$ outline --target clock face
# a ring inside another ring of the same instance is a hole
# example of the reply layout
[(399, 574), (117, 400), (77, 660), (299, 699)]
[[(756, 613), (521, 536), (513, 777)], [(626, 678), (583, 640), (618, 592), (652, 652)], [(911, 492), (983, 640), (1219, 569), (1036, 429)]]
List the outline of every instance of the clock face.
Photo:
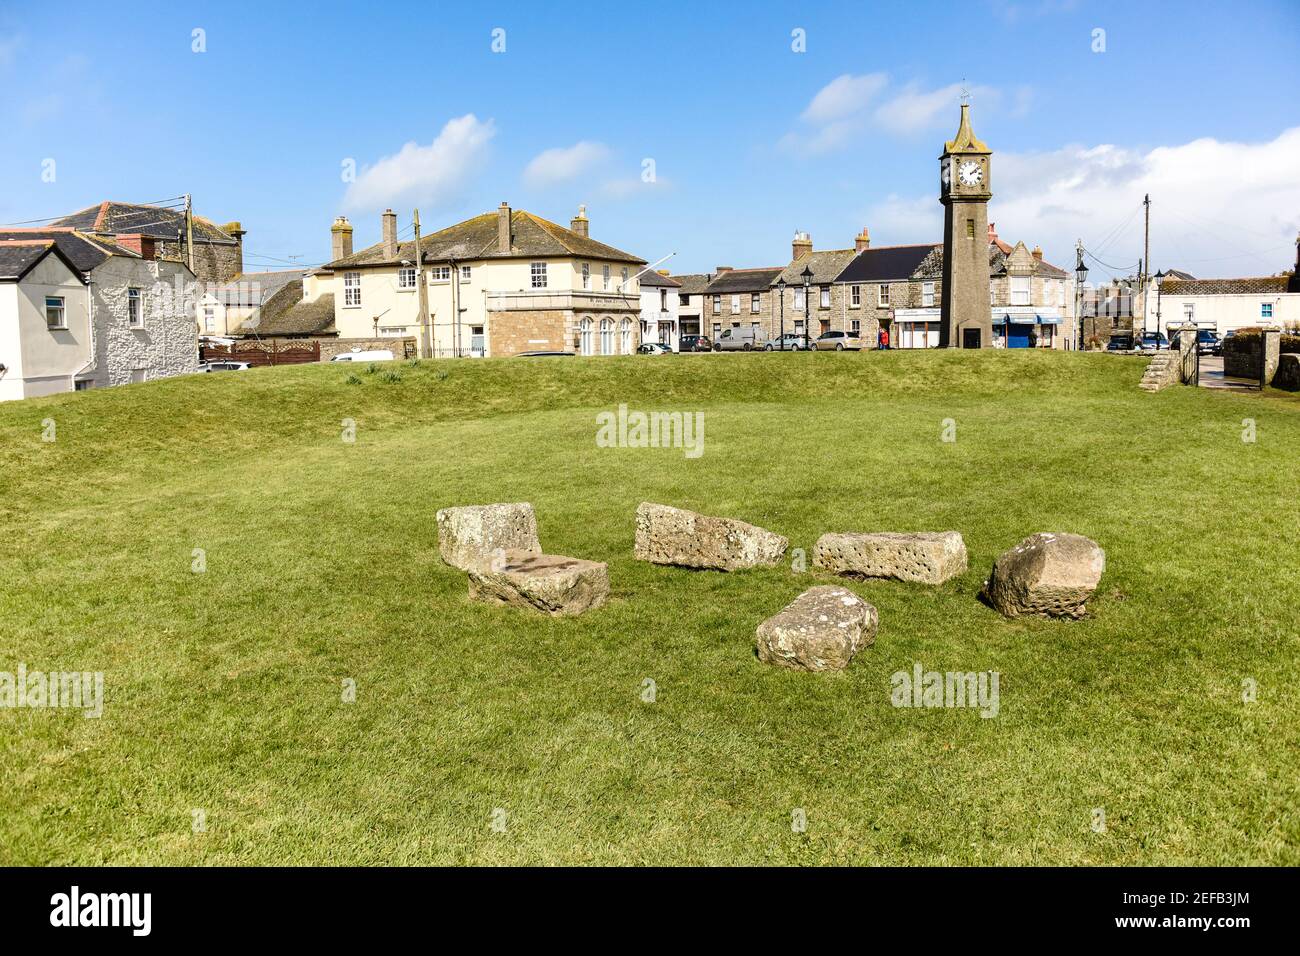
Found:
[(974, 161), (965, 161), (959, 168), (958, 172), (961, 183), (966, 186), (971, 187), (979, 185), (982, 181), (983, 177), (983, 172), (980, 164)]

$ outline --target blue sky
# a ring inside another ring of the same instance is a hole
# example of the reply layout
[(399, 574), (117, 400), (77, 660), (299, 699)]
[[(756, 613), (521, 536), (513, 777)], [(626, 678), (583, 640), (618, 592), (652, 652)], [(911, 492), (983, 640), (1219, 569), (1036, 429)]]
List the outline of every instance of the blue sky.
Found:
[[(148, 201), (191, 192), (197, 212), (217, 221), (240, 219), (247, 230), (248, 269), (326, 260), (330, 222), (340, 212), (354, 220), (358, 246), (378, 240), (378, 211), (391, 203), (405, 225), (418, 204), (426, 232), (508, 202), (566, 224), (580, 202), (588, 205), (593, 237), (653, 260), (674, 251), (673, 272), (785, 263), (794, 230), (810, 231), (816, 248), (843, 248), (865, 224), (877, 245), (940, 240), (936, 156), (956, 128), (960, 85), (970, 88), (976, 131), (995, 150), (991, 215), (1002, 238), (1043, 244), (1049, 259), (1069, 268), (1075, 237), (1117, 272), (1141, 256), (1141, 197), (1152, 192), (1154, 268), (1180, 267), (1204, 276), (1268, 274), (1291, 265), (1300, 217), (1300, 5), (1293, 0), (1225, 4), (970, 0), (944, 3), (693, 3), (622, 7), (498, 3), (49, 5), (6, 1), (0, 7), (0, 114), (9, 139), (0, 155), (0, 222), (56, 216), (105, 199)], [(205, 31), (206, 52), (193, 52), (195, 28)], [(41, 181), (46, 159), (56, 160), (54, 182)], [(505, 52), (492, 52), (495, 29), (504, 30)], [(346, 161), (355, 162), (357, 182), (342, 179)], [(650, 158), (656, 181), (641, 178)]]

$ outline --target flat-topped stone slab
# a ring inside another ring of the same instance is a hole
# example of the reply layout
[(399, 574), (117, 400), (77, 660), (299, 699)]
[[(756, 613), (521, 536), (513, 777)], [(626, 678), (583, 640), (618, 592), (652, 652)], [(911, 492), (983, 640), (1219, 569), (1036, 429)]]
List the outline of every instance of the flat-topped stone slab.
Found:
[(960, 532), (912, 532), (832, 533), (823, 535), (814, 546), (813, 566), (841, 574), (873, 578), (883, 578), (938, 585), (965, 572), (968, 565), (967, 552)]
[(858, 651), (874, 642), (879, 620), (876, 608), (846, 588), (834, 586), (818, 586), (805, 591), (777, 614), (761, 623), (756, 630), (757, 653), (760, 661), (793, 669), (813, 671), (836, 670), (846, 667)]
[(468, 569), (469, 595), (474, 600), (531, 609), (554, 616), (572, 616), (605, 604), (609, 591), (608, 571), (605, 563), (520, 550), (507, 550), (499, 554), (493, 566)]
[(462, 570), (490, 566), (495, 552), (512, 549), (536, 552), (541, 551), (533, 505), (525, 502), (452, 507), (439, 510), (436, 515), (440, 554), (445, 563)]
[(1104, 570), (1105, 552), (1091, 539), (1071, 533), (1037, 533), (1026, 538), (997, 558), (980, 595), (997, 611), (1010, 618), (1025, 615), (1079, 618), (1086, 613), (1086, 602), (1095, 591)]
[(785, 537), (736, 519), (714, 517), (665, 505), (645, 502), (637, 508), (634, 555), (637, 559), (659, 564), (728, 571), (779, 564), (789, 543)]

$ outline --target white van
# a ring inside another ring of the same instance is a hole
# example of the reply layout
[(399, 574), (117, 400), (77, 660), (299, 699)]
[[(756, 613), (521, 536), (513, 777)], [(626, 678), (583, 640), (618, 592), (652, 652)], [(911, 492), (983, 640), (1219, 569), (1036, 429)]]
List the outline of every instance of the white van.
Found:
[(392, 350), (382, 349), (384, 350), (355, 350), (351, 352), (335, 355), (330, 361), (334, 362), (389, 361), (395, 359)]
[(730, 328), (725, 330), (714, 341), (714, 351), (735, 350), (749, 351), (763, 348), (768, 336), (759, 328), (749, 327), (747, 328)]

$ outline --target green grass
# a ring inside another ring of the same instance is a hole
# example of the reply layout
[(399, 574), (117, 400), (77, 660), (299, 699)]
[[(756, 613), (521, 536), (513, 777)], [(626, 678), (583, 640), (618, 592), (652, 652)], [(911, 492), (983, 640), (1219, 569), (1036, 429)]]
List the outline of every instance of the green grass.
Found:
[[(103, 670), (107, 695), (101, 720), (53, 710), (0, 710), (0, 864), (258, 864), (427, 863), (1300, 864), (1300, 576), (1297, 571), (1300, 402), (1293, 396), (1138, 390), (1142, 362), (1103, 354), (891, 353), (424, 362), (379, 374), (327, 365), (208, 375), (0, 406), (0, 668)], [(826, 530), (961, 530), (972, 558), (969, 572), (939, 589), (881, 581), (849, 584), (880, 610), (878, 641), (840, 674), (793, 673), (756, 662), (754, 626), (825, 575), (780, 568), (724, 575), (652, 566), (632, 560), (633, 510), (645, 499), (753, 521), (807, 549)], [(438, 560), (434, 511), (453, 504), (531, 500), (546, 550), (609, 562), (612, 593), (606, 608), (558, 621), (468, 602), (465, 577)], [(1107, 549), (1107, 570), (1087, 620), (1004, 620), (975, 599), (995, 555), (1039, 529), (1085, 533)], [(676, 449), (597, 449), (595, 415), (622, 402), (634, 408), (706, 412), (705, 454), (691, 461)], [(893, 709), (889, 675), (917, 661), (928, 669), (1000, 672), (1001, 711)], [(1258, 442), (1240, 441), (1245, 417), (1257, 420)], [(207, 573), (191, 573), (193, 548), (206, 550)], [(939, 441), (945, 418), (957, 421), (957, 442)], [(1258, 702), (1242, 702), (1244, 679), (1258, 681)], [(343, 680), (356, 680), (356, 703), (341, 702)], [(191, 832), (194, 808), (206, 811), (206, 833)], [(490, 828), (495, 807), (508, 813), (505, 833)], [(793, 809), (806, 811), (807, 831), (791, 831)], [(342, 442), (343, 419), (356, 421), (356, 443)], [(42, 442), (42, 420), (54, 419), (57, 441)], [(656, 702), (640, 699), (645, 678), (657, 682)], [(1090, 828), (1097, 806), (1106, 811), (1105, 833)]]

